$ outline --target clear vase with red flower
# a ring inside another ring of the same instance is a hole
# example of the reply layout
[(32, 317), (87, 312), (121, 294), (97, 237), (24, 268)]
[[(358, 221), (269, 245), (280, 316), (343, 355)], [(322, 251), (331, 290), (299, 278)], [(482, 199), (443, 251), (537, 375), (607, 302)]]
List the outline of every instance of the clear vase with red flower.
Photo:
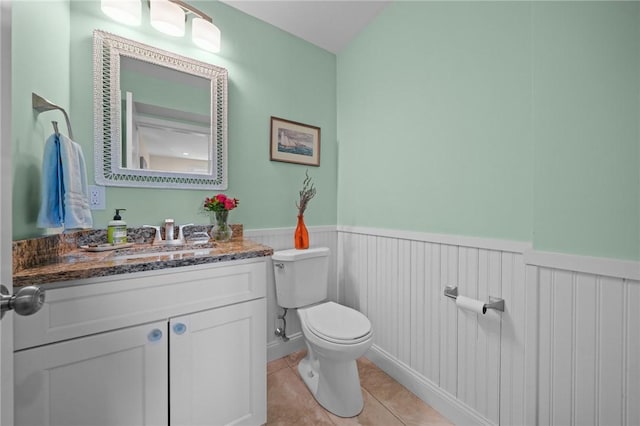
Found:
[(212, 226), (211, 230), (210, 235), (213, 240), (221, 242), (225, 242), (231, 240), (233, 233), (231, 227), (228, 223), (228, 216), (229, 212), (227, 209), (222, 211), (217, 211), (211, 212), (211, 220)]
[(229, 197), (223, 194), (219, 194), (211, 198), (205, 198), (204, 209), (209, 211), (212, 227), (210, 233), (211, 238), (215, 241), (224, 242), (231, 240), (233, 234), (232, 229), (228, 222), (229, 212), (238, 206), (239, 200), (235, 198)]

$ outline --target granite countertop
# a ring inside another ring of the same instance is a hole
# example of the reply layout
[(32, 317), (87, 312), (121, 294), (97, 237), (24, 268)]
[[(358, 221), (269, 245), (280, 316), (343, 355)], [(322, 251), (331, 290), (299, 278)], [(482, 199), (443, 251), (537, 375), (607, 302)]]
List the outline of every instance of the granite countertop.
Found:
[(24, 265), (25, 254), (34, 253), (30, 249), (24, 250), (33, 244), (14, 244), (14, 257), (18, 257), (18, 265), (14, 258), (13, 287), (32, 285), (43, 285), (73, 280), (171, 268), (269, 256), (273, 254), (273, 248), (245, 239), (241, 235), (228, 242), (210, 242), (204, 245), (187, 244), (180, 246), (154, 246), (145, 240), (130, 247), (109, 251), (91, 252), (74, 245), (63, 249), (56, 247), (57, 252), (29, 265)]

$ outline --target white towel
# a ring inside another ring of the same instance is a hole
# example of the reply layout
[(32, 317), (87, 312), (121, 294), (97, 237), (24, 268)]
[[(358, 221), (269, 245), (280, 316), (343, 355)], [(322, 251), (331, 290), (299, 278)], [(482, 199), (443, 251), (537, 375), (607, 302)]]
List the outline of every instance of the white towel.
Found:
[(38, 227), (44, 228), (64, 226), (65, 230), (92, 227), (92, 217), (89, 204), (88, 187), (85, 162), (81, 147), (76, 143), (65, 136), (53, 134), (47, 140), (44, 152), (42, 176), (42, 201), (38, 218)]

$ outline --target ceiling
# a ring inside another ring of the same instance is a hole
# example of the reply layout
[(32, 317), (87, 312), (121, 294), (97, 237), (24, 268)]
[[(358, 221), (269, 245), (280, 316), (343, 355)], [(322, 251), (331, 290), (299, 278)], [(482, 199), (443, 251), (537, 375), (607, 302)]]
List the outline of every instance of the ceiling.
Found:
[(333, 53), (338, 53), (385, 7), (389, 4), (391, 0), (368, 1), (338, 0), (327, 1), (313, 0), (220, 0), (226, 4), (235, 8)]

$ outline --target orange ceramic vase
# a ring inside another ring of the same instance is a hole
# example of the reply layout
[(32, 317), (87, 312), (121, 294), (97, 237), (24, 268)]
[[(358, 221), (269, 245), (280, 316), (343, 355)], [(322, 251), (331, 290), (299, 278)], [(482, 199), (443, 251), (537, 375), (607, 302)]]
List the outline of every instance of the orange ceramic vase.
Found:
[(309, 249), (309, 240), (308, 231), (305, 225), (303, 215), (298, 215), (297, 225), (294, 236), (294, 244), (296, 249)]

